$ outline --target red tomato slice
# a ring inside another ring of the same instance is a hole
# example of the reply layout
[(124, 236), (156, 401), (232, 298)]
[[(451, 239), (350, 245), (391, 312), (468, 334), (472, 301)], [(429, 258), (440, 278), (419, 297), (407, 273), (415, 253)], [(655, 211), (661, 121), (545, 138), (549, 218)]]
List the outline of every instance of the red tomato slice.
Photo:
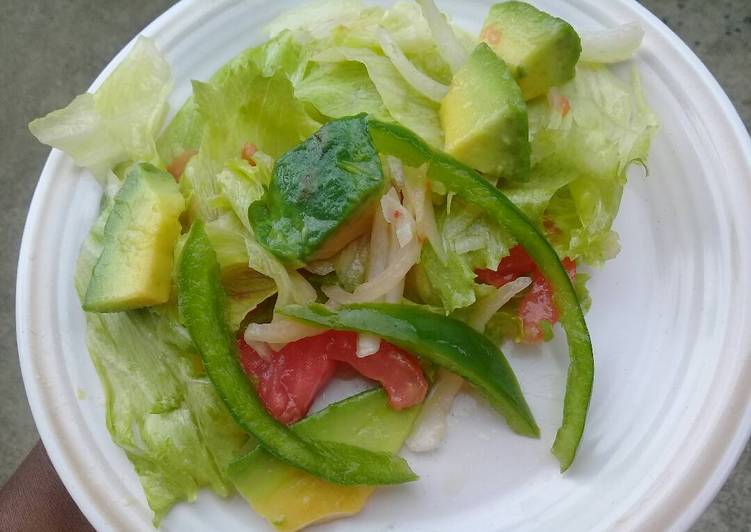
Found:
[(314, 399), (330, 380), (333, 376), (336, 368), (336, 362), (327, 358), (326, 346), (330, 339), (322, 335), (288, 343), (284, 348), (272, 355), (269, 360), (264, 359), (241, 338), (237, 343), (240, 353), (240, 360), (244, 370), (256, 383), (256, 389), (259, 397), (269, 413), (280, 422), (289, 424), (299, 420), (306, 415)]
[[(478, 281), (496, 286), (501, 286), (523, 276), (532, 276), (532, 287), (524, 296), (519, 305), (518, 314), (522, 324), (522, 341), (526, 343), (538, 343), (544, 340), (545, 336), (542, 322), (546, 321), (551, 325), (557, 322), (559, 318), (558, 311), (553, 303), (553, 296), (551, 287), (532, 260), (521, 246), (515, 246), (510, 251), (509, 255), (503, 258), (496, 271), (485, 269), (476, 271)], [(573, 281), (576, 275), (576, 262), (568, 258), (563, 258), (562, 264)]]
[(496, 270), (484, 269), (479, 269), (475, 272), (479, 282), (496, 286), (502, 286), (520, 277), (530, 275), (532, 271), (536, 269), (536, 265), (526, 252), (522, 246), (517, 245), (509, 250), (509, 255), (503, 258)]
[(420, 403), (424, 400), (428, 389), (428, 385), (420, 365), (416, 358), (410, 354), (385, 341), (381, 341), (379, 351), (374, 354), (361, 358), (356, 357), (356, 341), (357, 335), (354, 333), (338, 332), (339, 340), (336, 344), (330, 344), (329, 357), (334, 360), (338, 360), (351, 366), (363, 376), (381, 383), (388, 396), (390, 405), (396, 410), (404, 409)]
[(421, 367), (414, 356), (382, 340), (379, 352), (364, 358), (356, 358), (356, 334), (350, 332), (328, 331), (319, 335), (292, 342), (266, 360), (240, 338), (237, 342), (241, 364), (245, 372), (254, 380), (259, 397), (269, 413), (281, 422), (288, 424), (295, 422), (306, 415), (314, 399), (332, 378), (338, 363), (347, 364), (363, 376), (381, 383), (388, 396), (390, 405), (397, 410), (407, 408), (423, 401), (427, 392), (428, 385)]

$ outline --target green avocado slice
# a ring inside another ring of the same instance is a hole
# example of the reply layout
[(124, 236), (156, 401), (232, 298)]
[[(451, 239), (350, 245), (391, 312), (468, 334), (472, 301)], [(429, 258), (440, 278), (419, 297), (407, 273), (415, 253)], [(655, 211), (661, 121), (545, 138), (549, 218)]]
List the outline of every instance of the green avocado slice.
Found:
[(495, 177), (502, 177), (515, 181), (524, 181), (528, 176), (530, 165), (530, 147), (527, 109), (520, 89), (506, 64), (486, 44), (482, 43), (473, 50), (466, 63), (455, 73), (448, 91), (441, 104), (440, 115), (445, 137), (445, 150), (456, 159), (485, 174)]
[(550, 87), (558, 86), (574, 77), (576, 64), (581, 52), (580, 38), (572, 26), (565, 21), (542, 11), (524, 2), (510, 1), (493, 5), (485, 20), (480, 37), (486, 43), (510, 66), (526, 100), (545, 94)]
[[(236, 488), (254, 510), (282, 531), (293, 531), (317, 522), (354, 514), (362, 509), (375, 488), (371, 486), (342, 486), (328, 482), (278, 460), (259, 447), (230, 466), (228, 475)], [(334, 441), (360, 447), (377, 452), (397, 452), (408, 436), (421, 406), (398, 411), (389, 408), (384, 390), (375, 389), (347, 398), (303, 419), (291, 427), (292, 431), (305, 438)]]
[(130, 169), (121, 188), (116, 195), (104, 228), (104, 248), (94, 268), (83, 302), (83, 309), (89, 312), (114, 312), (128, 310), (166, 303), (170, 298), (174, 247), (181, 231), (179, 217), (185, 207), (185, 202), (173, 177), (166, 172), (148, 163), (139, 163)]

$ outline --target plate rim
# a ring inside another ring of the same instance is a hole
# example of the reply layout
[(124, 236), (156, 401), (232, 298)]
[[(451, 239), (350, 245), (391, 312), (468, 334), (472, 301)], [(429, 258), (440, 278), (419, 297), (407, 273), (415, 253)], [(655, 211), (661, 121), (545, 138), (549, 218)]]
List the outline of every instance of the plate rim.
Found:
[[(67, 157), (59, 150), (53, 149), (47, 159), (35, 188), (24, 227), (18, 262), (16, 285), (16, 334), (19, 360), (26, 394), (38, 432), (53, 465), (70, 495), (93, 526), (98, 529), (116, 528), (117, 523), (124, 524), (118, 518), (116, 511), (101, 502), (101, 495), (71, 467), (73, 450), (65, 448), (50, 419), (54, 414), (42, 400), (41, 388), (44, 384), (34, 365), (34, 342), (39, 333), (30, 325), (34, 314), (31, 293), (34, 253), (39, 240), (33, 237), (43, 226), (43, 208), (53, 180), (54, 168), (65, 161)], [(702, 514), (725, 483), (733, 470), (751, 435), (751, 402), (746, 401), (731, 423), (733, 430), (730, 437), (712, 453), (712, 464), (708, 457), (680, 476), (687, 478), (703, 467), (703, 485), (685, 486), (666, 495), (673, 499), (683, 499), (683, 504), (662, 511), (661, 516), (666, 528), (686, 529)], [(636, 13), (656, 30), (678, 54), (722, 110), (721, 123), (731, 126), (732, 139), (737, 142), (739, 160), (744, 161), (746, 169), (751, 176), (751, 138), (733, 104), (714, 76), (687, 44), (651, 12), (635, 0), (617, 0), (608, 8), (622, 7)], [(185, 28), (170, 32), (170, 26), (188, 13), (196, 18), (229, 5), (233, 0), (206, 2), (198, 0), (180, 0), (151, 22), (125, 45), (106, 66), (87, 90), (96, 88), (125, 56), (139, 35), (152, 36), (162, 47)], [(572, 3), (601, 7), (595, 0), (568, 0)], [(745, 362), (745, 373), (751, 373), (751, 359)], [(717, 419), (727, 421), (731, 414), (725, 414)], [(742, 381), (739, 375), (734, 384)]]

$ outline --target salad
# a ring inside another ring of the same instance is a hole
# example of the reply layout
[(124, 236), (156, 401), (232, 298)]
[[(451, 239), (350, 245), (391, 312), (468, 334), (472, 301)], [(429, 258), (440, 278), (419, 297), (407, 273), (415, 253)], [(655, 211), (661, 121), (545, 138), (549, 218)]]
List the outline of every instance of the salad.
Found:
[[(520, 437), (539, 438), (540, 431), (519, 382), (500, 348), (504, 342), (536, 344), (565, 333), (570, 359), (562, 418), (552, 449), (563, 473), (572, 465), (584, 432), (594, 373), (594, 357), (584, 314), (589, 305), (584, 266), (599, 266), (619, 253), (618, 236), (612, 229), (630, 165), (645, 165), (657, 121), (644, 100), (636, 71), (626, 83), (606, 66), (629, 59), (639, 46), (643, 31), (634, 23), (601, 32), (577, 33), (569, 23), (519, 1), (492, 5), (478, 36), (453, 26), (431, 0), (401, 1), (388, 9), (363, 5), (357, 0), (332, 0), (307, 4), (269, 23), (267, 41), (240, 54), (205, 81), (192, 81), (193, 94), (165, 125), (172, 82), (169, 66), (152, 41), (139, 36), (127, 56), (95, 92), (79, 95), (68, 106), (30, 123), (31, 132), (42, 142), (64, 151), (103, 184), (101, 213), (81, 248), (75, 282), (86, 317), (89, 352), (105, 392), (107, 429), (134, 466), (157, 525), (176, 502), (194, 500), (202, 487), (227, 497), (237, 493), (279, 530), (297, 530), (313, 523), (358, 513), (375, 488), (419, 480), (398, 452), (405, 445), (415, 452), (429, 452), (443, 444), (452, 400), (464, 386), (476, 390)], [(333, 379), (355, 374), (371, 384), (368, 390), (312, 412), (312, 404)]]

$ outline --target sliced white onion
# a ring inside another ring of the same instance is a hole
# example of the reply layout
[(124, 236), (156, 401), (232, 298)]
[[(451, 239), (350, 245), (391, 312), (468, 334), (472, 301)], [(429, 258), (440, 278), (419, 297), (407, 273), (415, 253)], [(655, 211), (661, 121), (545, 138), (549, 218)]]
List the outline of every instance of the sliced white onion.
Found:
[(381, 206), (384, 219), (395, 228), (397, 238), (400, 246), (405, 246), (414, 236), (415, 221), (411, 213), (402, 204), (396, 191), (393, 187), (380, 199)]
[(379, 28), (377, 31), (377, 38), (385, 55), (389, 58), (394, 66), (408, 84), (432, 101), (440, 103), (448, 91), (448, 86), (438, 82), (425, 74), (414, 66), (405, 55), (391, 36), (386, 30)]
[[(374, 216), (371, 232), (371, 236), (366, 277), (368, 281), (374, 279), (384, 271), (388, 265), (389, 256), (387, 251), (390, 244), (390, 231), (389, 226), (383, 216), (382, 210), (376, 209)], [(364, 333), (359, 333), (357, 339), (356, 356), (362, 358), (376, 353), (380, 346), (380, 339), (372, 335)], [(338, 302), (330, 298), (329, 303), (334, 305)], [(375, 298), (373, 302), (380, 300), (382, 298)]]
[(446, 253), (443, 242), (443, 239), (438, 229), (431, 195), (428, 186), (428, 182), (424, 175), (427, 169), (425, 165), (419, 170), (423, 174), (416, 179), (408, 179), (405, 184), (404, 190), (406, 203), (412, 211), (415, 218), (416, 225), (415, 229), (419, 238), (428, 240), (442, 263), (446, 262)]
[(520, 277), (500, 287), (491, 294), (482, 298), (476, 303), (475, 307), (469, 317), (468, 324), (479, 332), (483, 332), (488, 322), (497, 311), (506, 304), (509, 300), (529, 286), (532, 282), (529, 277)]
[(254, 342), (264, 342), (270, 344), (284, 344), (298, 340), (306, 337), (318, 335), (326, 330), (324, 329), (307, 325), (291, 319), (276, 315), (270, 323), (260, 324), (253, 323), (249, 324), (244, 333), (244, 339), (249, 345)]
[(379, 337), (366, 333), (360, 333), (357, 338), (356, 355), (359, 358), (363, 358), (374, 354), (378, 352), (380, 348), (381, 339)]
[(579, 60), (583, 62), (606, 63), (615, 63), (627, 60), (632, 57), (639, 47), (645, 33), (639, 22), (630, 22), (611, 29), (592, 32), (580, 32), (582, 50)]
[(406, 443), (408, 448), (414, 452), (427, 452), (437, 448), (444, 442), (447, 424), (446, 420), (456, 395), (460, 390), (464, 379), (442, 368), (438, 372), (436, 381), (424, 403), (413, 430)]
[(459, 40), (454, 32), (445, 15), (438, 10), (433, 0), (416, 0), (420, 6), (424, 17), (436, 42), (439, 52), (449, 65), (452, 71), (455, 72), (463, 65), (468, 55), (468, 53)]
[(396, 186), (400, 189), (404, 186), (406, 178), (405, 179), (404, 169), (401, 160), (395, 157), (388, 155), (390, 156), (386, 156), (386, 160), (389, 170), (390, 175)]
[(375, 211), (371, 232), (370, 247), (368, 258), (367, 280), (370, 280), (382, 273), (386, 269), (388, 262), (388, 254), (386, 251), (389, 245), (389, 231), (388, 224), (384, 218), (381, 210), (377, 209)]
[[(389, 265), (399, 259), (399, 251), (402, 246), (398, 232), (397, 226), (392, 225), (391, 229), (389, 255)], [(404, 290), (405, 280), (403, 277), (400, 282), (395, 284), (386, 294), (384, 298), (387, 303), (400, 303), (402, 299)]]
[(443, 244), (443, 238), (438, 230), (438, 224), (435, 218), (435, 210), (433, 206), (433, 202), (428, 185), (428, 181), (424, 174), (428, 170), (424, 164), (421, 170), (423, 174), (420, 179), (415, 182), (409, 183), (407, 187), (410, 199), (415, 205), (415, 218), (417, 234), (422, 238), (428, 240), (442, 263), (446, 264), (446, 250)]
[[(417, 239), (413, 238), (408, 244), (400, 248), (394, 261), (382, 272), (356, 288), (354, 292), (350, 293), (337, 286), (325, 286), (322, 291), (331, 299), (340, 304), (347, 304), (377, 301), (400, 283), (419, 258), (421, 247)], [(383, 248), (377, 251), (385, 255), (388, 248)]]
[[(413, 214), (401, 203), (399, 193), (392, 187), (381, 199), (381, 210), (375, 213), (371, 235), (370, 261), (367, 276), (367, 282), (357, 287), (352, 295), (337, 286), (324, 287), (323, 291), (333, 303), (370, 302), (382, 300), (393, 303), (401, 301), (404, 289), (404, 277), (419, 258), (421, 243), (414, 237), (415, 223)], [(362, 358), (376, 353), (380, 347), (380, 338), (366, 334), (358, 334), (356, 355)], [(393, 166), (392, 175), (403, 175), (400, 161), (388, 161)]]
[(252, 341), (246, 341), (247, 344), (263, 359), (267, 361), (271, 358), (272, 354), (272, 350), (268, 344), (264, 342)]

